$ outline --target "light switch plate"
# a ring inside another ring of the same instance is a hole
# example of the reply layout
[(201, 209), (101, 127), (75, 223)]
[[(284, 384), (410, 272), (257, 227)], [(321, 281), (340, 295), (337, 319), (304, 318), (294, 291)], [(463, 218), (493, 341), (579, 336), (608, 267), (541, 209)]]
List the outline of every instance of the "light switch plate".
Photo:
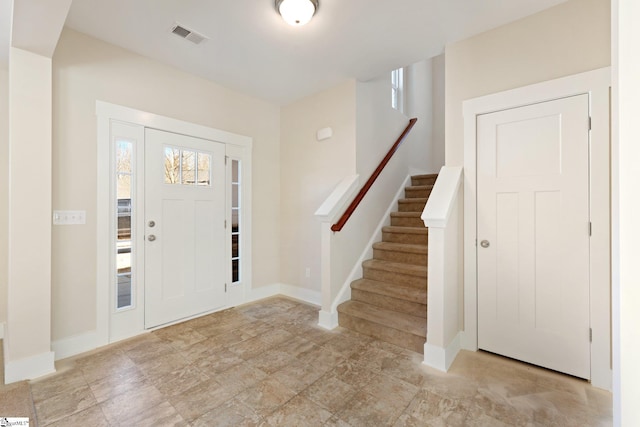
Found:
[(86, 211), (67, 211), (55, 210), (53, 213), (53, 225), (79, 225), (86, 224)]

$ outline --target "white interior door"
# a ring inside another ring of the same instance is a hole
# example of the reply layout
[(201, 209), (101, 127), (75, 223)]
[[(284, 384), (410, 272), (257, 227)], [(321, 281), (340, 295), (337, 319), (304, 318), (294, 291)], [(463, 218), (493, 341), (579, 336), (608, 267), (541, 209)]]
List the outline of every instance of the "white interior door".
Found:
[(590, 378), (589, 252), (589, 100), (586, 94), (479, 116), (477, 121), (478, 261), (478, 342), (479, 348), (583, 378)]
[(225, 280), (226, 275), (225, 202), (225, 148), (224, 144), (147, 128), (145, 135), (145, 326), (149, 328), (226, 306)]

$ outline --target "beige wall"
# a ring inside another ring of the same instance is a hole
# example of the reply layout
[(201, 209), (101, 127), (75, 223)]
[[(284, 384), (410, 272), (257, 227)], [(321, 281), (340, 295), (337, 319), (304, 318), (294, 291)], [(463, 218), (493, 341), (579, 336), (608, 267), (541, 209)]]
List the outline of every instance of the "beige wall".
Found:
[(275, 105), (250, 97), (65, 28), (55, 53), (53, 65), (54, 138), (53, 143), (53, 209), (87, 210), (87, 225), (54, 227), (52, 246), (52, 337), (54, 341), (95, 329), (96, 267), (96, 127), (95, 104), (99, 100), (134, 108), (182, 120), (253, 137), (253, 288), (279, 282), (280, 181), (279, 170), (280, 108)]
[(438, 173), (444, 162), (444, 54), (433, 58), (423, 60), (405, 67), (405, 95), (406, 103), (405, 112), (408, 117), (416, 117), (418, 120), (411, 132), (410, 137), (413, 141), (409, 156), (409, 165), (419, 171), (429, 173)]
[[(283, 283), (320, 291), (320, 223), (313, 215), (343, 177), (355, 173), (356, 157), (356, 81), (349, 81), (343, 84), (296, 102), (283, 108), (281, 119), (281, 216), (281, 274)], [(326, 127), (333, 128), (333, 137), (323, 141), (316, 141), (316, 130)], [(306, 277), (306, 268), (310, 268), (310, 277)]]
[(390, 73), (386, 73), (378, 77), (365, 82), (357, 82), (356, 94), (357, 98), (357, 126), (356, 169), (365, 182), (379, 164), (393, 144), (409, 122), (409, 118), (399, 111), (391, 108), (391, 84)]
[(565, 3), (507, 25), (447, 46), (445, 58), (446, 64), (446, 164), (452, 166), (461, 166), (463, 162), (463, 128), (462, 101), (476, 97), (599, 68), (610, 65), (610, 0), (570, 0)]
[(1, 173), (0, 178), (0, 323), (5, 323), (7, 319), (7, 294), (8, 242), (7, 238), (8, 232), (8, 160), (9, 151), (8, 142), (9, 135), (8, 128), (8, 70), (0, 65), (0, 169)]

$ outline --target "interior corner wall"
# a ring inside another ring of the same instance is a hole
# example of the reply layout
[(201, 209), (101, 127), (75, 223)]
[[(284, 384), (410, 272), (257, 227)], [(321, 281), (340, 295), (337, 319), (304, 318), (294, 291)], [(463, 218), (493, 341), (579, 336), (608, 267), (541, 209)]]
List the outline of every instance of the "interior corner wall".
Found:
[(409, 118), (399, 111), (392, 108), (391, 103), (391, 83), (390, 72), (365, 82), (356, 82), (356, 170), (363, 180), (367, 180), (407, 125)]
[[(356, 173), (356, 81), (350, 81), (300, 100), (281, 109), (281, 196), (281, 273), (283, 283), (319, 292), (321, 288), (321, 223), (315, 218), (314, 213), (344, 177)], [(331, 138), (321, 141), (316, 139), (316, 131), (330, 126), (334, 134)]]
[(444, 55), (433, 58), (423, 60), (405, 67), (405, 82), (404, 90), (406, 102), (406, 116), (418, 119), (409, 136), (411, 143), (409, 151), (409, 166), (417, 170), (427, 173), (438, 173), (444, 162)]
[(8, 76), (8, 70), (0, 65), (0, 170), (2, 174), (0, 177), (0, 324), (7, 322), (7, 300), (8, 242), (7, 238), (8, 234), (8, 199), (9, 165), (8, 161), (9, 153), (9, 131), (8, 133), (9, 119), (8, 90), (9, 83)]
[(462, 102), (468, 99), (609, 66), (611, 46), (610, 0), (570, 0), (557, 6), (471, 38), (447, 46), (445, 51), (446, 75), (445, 89), (446, 105), (446, 164), (450, 166), (462, 166), (464, 153)]
[(64, 29), (53, 59), (53, 210), (87, 210), (86, 225), (54, 226), (52, 234), (52, 337), (54, 341), (91, 331), (96, 328), (96, 154), (97, 136), (96, 99), (107, 102), (248, 136), (253, 137), (252, 210), (253, 288), (279, 283), (280, 181), (280, 107), (248, 96), (69, 29)]
[(438, 173), (445, 162), (445, 76), (446, 72), (445, 67), (445, 53), (431, 59), (432, 73), (432, 131), (431, 138), (432, 142), (429, 154), (429, 172)]

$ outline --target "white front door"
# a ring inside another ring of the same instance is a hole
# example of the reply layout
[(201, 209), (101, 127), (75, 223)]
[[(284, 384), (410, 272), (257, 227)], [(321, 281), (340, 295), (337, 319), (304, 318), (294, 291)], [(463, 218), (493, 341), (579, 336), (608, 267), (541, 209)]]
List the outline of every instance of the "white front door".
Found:
[(152, 129), (145, 130), (145, 327), (150, 328), (226, 306), (225, 280), (226, 276), (225, 199), (225, 148), (224, 144)]
[(478, 346), (482, 349), (583, 378), (590, 379), (589, 249), (589, 97), (585, 94), (478, 116), (477, 127), (477, 163), (478, 315)]

